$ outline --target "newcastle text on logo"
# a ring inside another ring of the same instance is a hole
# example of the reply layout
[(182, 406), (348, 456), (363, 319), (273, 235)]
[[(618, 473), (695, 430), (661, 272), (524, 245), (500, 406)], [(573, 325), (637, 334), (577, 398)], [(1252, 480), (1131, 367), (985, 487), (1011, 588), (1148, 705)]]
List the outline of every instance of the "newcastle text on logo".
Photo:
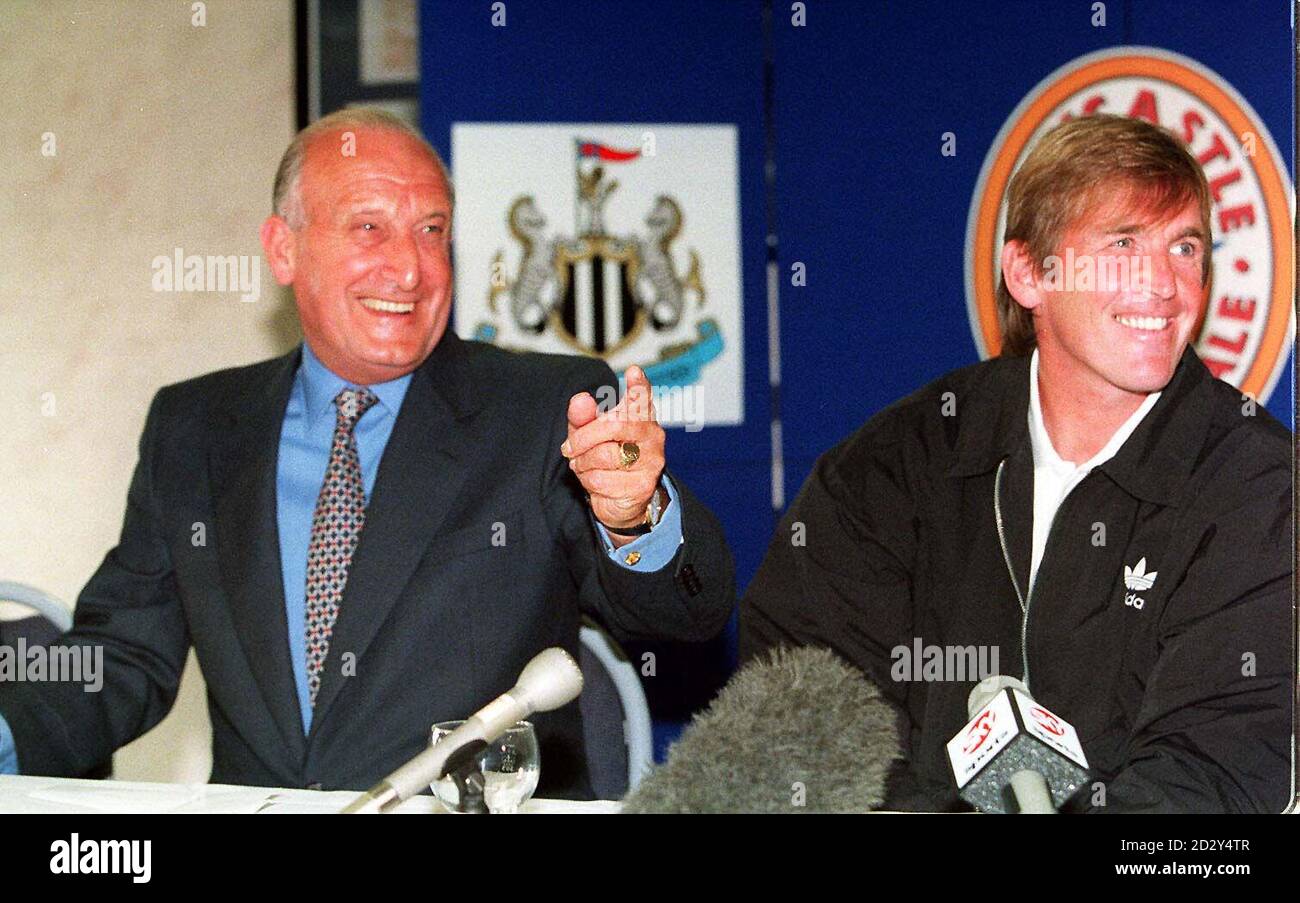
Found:
[(1292, 199), (1282, 158), (1260, 117), (1226, 80), (1190, 58), (1157, 48), (1123, 47), (1089, 54), (1071, 61), (1046, 78), (1022, 100), (998, 134), (984, 162), (968, 218), (965, 267), (967, 307), (976, 343), (983, 357), (997, 355), (1002, 341), (995, 301), (1007, 186), (1017, 166), (1040, 135), (1066, 119), (1103, 112), (1145, 119), (1178, 134), (1203, 167), (1212, 195), (1214, 281), (1203, 318), (1193, 338), (1198, 354), (1214, 374), (1264, 402), (1284, 369), (1294, 330), (1293, 288)]
[(510, 349), (587, 355), (604, 359), (617, 373), (638, 364), (656, 388), (656, 411), (665, 424), (684, 424), (684, 415), (659, 404), (665, 389), (691, 394), (701, 425), (742, 422), (739, 224), (735, 129), (728, 126), (501, 124), (465, 123), (453, 127), (453, 163), (456, 174), (458, 231), (476, 238), (457, 247), (456, 329), (461, 335)]

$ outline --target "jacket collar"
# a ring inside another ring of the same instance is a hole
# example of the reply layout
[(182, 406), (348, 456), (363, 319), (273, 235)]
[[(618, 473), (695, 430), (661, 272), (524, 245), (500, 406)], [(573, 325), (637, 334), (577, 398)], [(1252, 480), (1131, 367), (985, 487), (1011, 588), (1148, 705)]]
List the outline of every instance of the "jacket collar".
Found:
[[(258, 366), (257, 377), (243, 382), (223, 400), (221, 405), (232, 424), (244, 424), (271, 416), (282, 419), (292, 382), (300, 366), (313, 364), (338, 383), (335, 392), (346, 384), (313, 358), (310, 362), (304, 358), (305, 343), (301, 343), (286, 354)], [(436, 397), (434, 403), (446, 413), (457, 419), (473, 412), (478, 406), (472, 375), (468, 372), (466, 343), (448, 328), (428, 358), (411, 375), (411, 379), (423, 378)], [(381, 400), (400, 410), (409, 386), (404, 377), (374, 387)], [(313, 414), (331, 406), (334, 392), (318, 392), (324, 403), (308, 405)]]
[(1001, 461), (1011, 456), (1023, 445), (1029, 444), (1028, 426), (1030, 357), (998, 357), (979, 368), (965, 400), (959, 394), (956, 400), (959, 417), (955, 449), (955, 462), (947, 472), (954, 477), (966, 477), (992, 472)]
[[(301, 363), (298, 374), (309, 431), (320, 427), (323, 419), (332, 430), (338, 414), (333, 401), (341, 390), (356, 384), (346, 381), (329, 370), (314, 353), (309, 344), (304, 341), (301, 354)], [(378, 407), (385, 409), (389, 415), (395, 418), (400, 410), (406, 392), (413, 374), (407, 374), (401, 377), (380, 383), (370, 384), (366, 387), (376, 396)]]
[(1189, 345), (1159, 401), (1114, 457), (1099, 468), (1134, 497), (1160, 504), (1175, 504), (1184, 485), (1190, 477), (1210, 428), (1213, 411), (1213, 384), (1215, 379)]
[(458, 420), (468, 417), (477, 411), (488, 393), (483, 392), (481, 386), (476, 387), (474, 374), (471, 369), (468, 344), (453, 332), (449, 326), (426, 361), (415, 372), (415, 378), (423, 377), (435, 397), (435, 402), (448, 416)]
[[(1211, 422), (1213, 377), (1189, 345), (1158, 401), (1113, 458), (1098, 467), (1133, 497), (1160, 504), (1172, 504), (1195, 464), (1195, 450), (1201, 447)], [(956, 461), (948, 472), (951, 477), (967, 477), (989, 472), (1029, 441), (1028, 426), (1030, 360), (1029, 356), (994, 360), (974, 382), (960, 418), (955, 446)], [(964, 403), (958, 398), (959, 411)]]

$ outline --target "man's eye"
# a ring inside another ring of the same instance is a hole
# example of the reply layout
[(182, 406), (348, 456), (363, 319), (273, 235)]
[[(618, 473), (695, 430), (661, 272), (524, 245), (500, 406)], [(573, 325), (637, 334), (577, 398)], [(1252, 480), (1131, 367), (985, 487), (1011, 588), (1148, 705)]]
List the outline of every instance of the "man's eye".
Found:
[(1125, 249), (1133, 247), (1133, 239), (1129, 237), (1124, 237), (1116, 240), (1112, 243), (1114, 247)]
[(1197, 255), (1197, 246), (1192, 242), (1181, 242), (1174, 246), (1174, 251), (1180, 255), (1189, 257)]
[(442, 226), (434, 224), (429, 224), (422, 227), (423, 231), (427, 234), (441, 234), (443, 230)]
[(360, 228), (366, 231), (373, 231), (378, 227), (373, 223), (368, 222), (361, 224)]

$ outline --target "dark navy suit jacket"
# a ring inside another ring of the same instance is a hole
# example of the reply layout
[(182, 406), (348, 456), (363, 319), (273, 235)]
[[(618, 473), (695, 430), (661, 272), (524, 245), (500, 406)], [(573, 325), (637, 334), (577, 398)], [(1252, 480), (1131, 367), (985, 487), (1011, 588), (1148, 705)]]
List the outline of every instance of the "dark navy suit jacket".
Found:
[[(104, 645), (105, 683), (100, 693), (86, 693), (80, 684), (0, 683), (0, 712), (10, 724), (24, 774), (80, 775), (161, 721), (174, 702), (188, 649), (194, 646), (207, 686), (213, 733), (213, 782), (362, 790), (423, 749), (432, 722), (466, 717), (512, 685), (523, 665), (545, 646), (561, 645), (576, 656), (580, 615), (591, 614), (617, 637), (703, 640), (719, 632), (735, 604), (733, 563), (717, 521), (678, 479), (684, 541), (672, 563), (654, 573), (636, 573), (608, 559), (595, 534), (581, 488), (558, 449), (565, 437), (567, 401), (574, 393), (614, 383), (605, 364), (588, 358), (510, 353), (447, 333), (415, 373), (383, 457), (343, 597), (310, 733), (304, 736), (291, 669), (276, 524), (276, 458), (283, 415), (301, 352), (162, 388), (150, 408), (128, 497), (123, 534), (78, 598), (74, 628), (60, 643)], [(577, 703), (534, 717), (541, 743), (543, 796), (589, 795)]]

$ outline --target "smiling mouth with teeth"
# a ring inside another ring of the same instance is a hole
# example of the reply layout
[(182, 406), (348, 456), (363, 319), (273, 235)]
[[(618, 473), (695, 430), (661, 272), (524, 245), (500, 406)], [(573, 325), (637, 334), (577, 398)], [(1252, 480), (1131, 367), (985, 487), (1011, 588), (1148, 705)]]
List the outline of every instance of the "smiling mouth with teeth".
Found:
[(1115, 315), (1113, 318), (1122, 325), (1144, 331), (1161, 331), (1171, 322), (1170, 318), (1160, 317), (1130, 317)]
[(409, 313), (414, 309), (415, 303), (405, 303), (386, 301), (381, 299), (371, 298), (361, 298), (360, 301), (363, 306), (370, 310), (389, 313), (398, 313), (402, 314)]

